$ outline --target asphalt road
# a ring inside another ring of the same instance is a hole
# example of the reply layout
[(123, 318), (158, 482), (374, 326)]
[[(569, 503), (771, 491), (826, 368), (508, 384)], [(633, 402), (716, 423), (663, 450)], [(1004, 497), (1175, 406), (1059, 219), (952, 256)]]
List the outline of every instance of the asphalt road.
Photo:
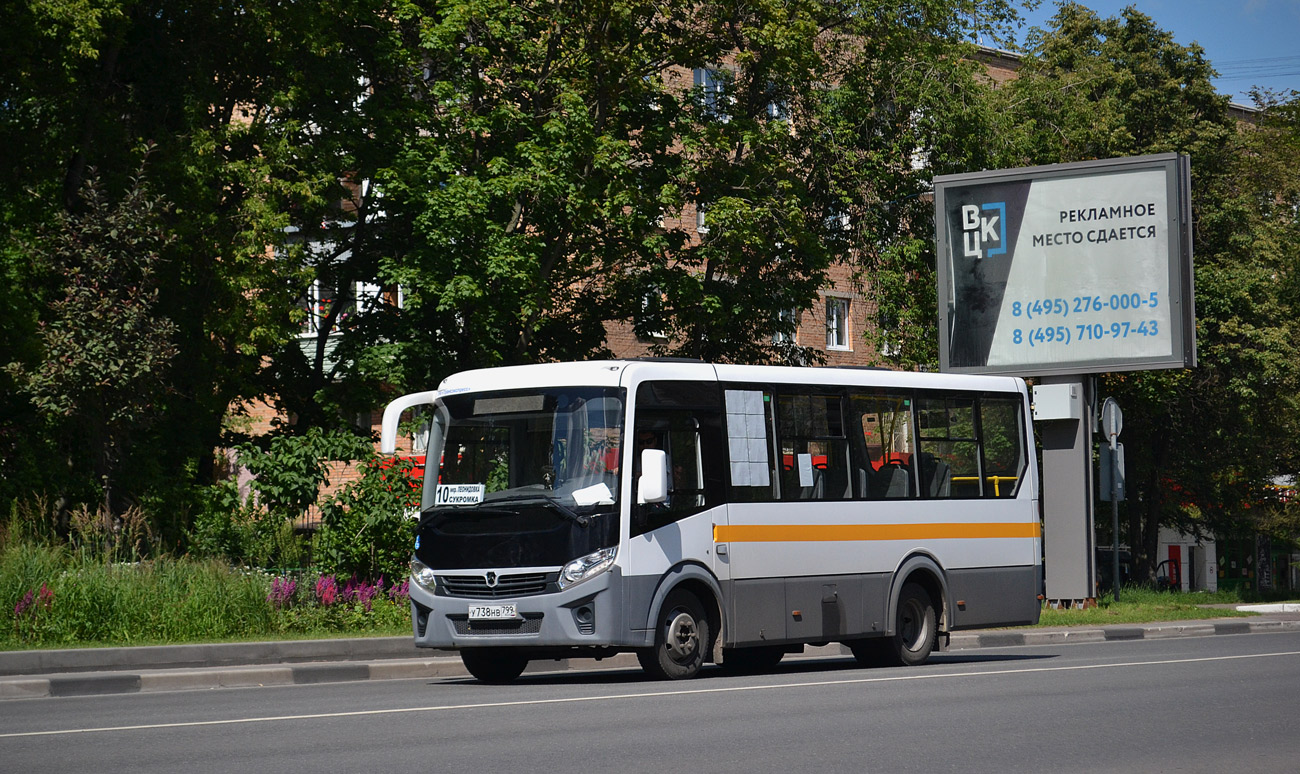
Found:
[(1300, 765), (1300, 632), (1281, 633), (1008, 648), (938, 654), (925, 667), (862, 669), (850, 659), (819, 659), (786, 664), (770, 675), (731, 678), (709, 669), (701, 679), (680, 683), (650, 682), (638, 671), (567, 672), (527, 676), (511, 686), (484, 686), (470, 679), (400, 680), (14, 700), (0, 703), (0, 772), (474, 772), (533, 771), (702, 772), (1295, 772)]

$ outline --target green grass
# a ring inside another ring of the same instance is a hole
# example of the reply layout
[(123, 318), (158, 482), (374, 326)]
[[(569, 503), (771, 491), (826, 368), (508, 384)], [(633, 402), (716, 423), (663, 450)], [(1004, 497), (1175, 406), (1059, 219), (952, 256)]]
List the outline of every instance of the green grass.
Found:
[[(0, 551), (0, 650), (255, 641), (320, 638), (411, 635), (409, 605), (404, 593), (379, 593), (368, 606), (338, 583), (333, 595), (323, 594), (316, 575), (298, 576), (292, 593), (272, 594), (274, 576), (210, 560), (167, 558), (132, 564), (115, 564), (77, 554), (65, 546), (13, 541)], [(1132, 624), (1252, 615), (1222, 606), (1253, 602), (1234, 593), (1170, 593), (1141, 588), (1122, 589), (1120, 603), (1104, 596), (1094, 609), (1043, 610), (1038, 627)]]
[(277, 639), (410, 634), (409, 605), (403, 590), (383, 589), (368, 600), (349, 592), (344, 581), (336, 581), (333, 592), (323, 596), (314, 574), (297, 578), (293, 591), (272, 599), (273, 583), (284, 582), (262, 572), (233, 568), (219, 561), (167, 558), (131, 564), (114, 564), (78, 555), (64, 547), (23, 543), (9, 544), (0, 555), (0, 644), (2, 650), (271, 640)]
[(1109, 595), (1098, 599), (1097, 607), (1084, 609), (1043, 609), (1038, 627), (1081, 626), (1093, 626), (1115, 624), (1133, 624), (1229, 617), (1248, 617), (1254, 614), (1223, 607), (1206, 607), (1213, 605), (1233, 605), (1247, 603), (1234, 592), (1209, 593), (1205, 592), (1178, 593), (1139, 587), (1121, 589), (1119, 603)]

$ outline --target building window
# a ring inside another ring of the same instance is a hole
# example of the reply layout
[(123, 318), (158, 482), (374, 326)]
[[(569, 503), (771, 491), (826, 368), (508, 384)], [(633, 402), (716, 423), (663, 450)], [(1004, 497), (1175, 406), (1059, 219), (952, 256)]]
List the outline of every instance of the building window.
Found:
[(302, 303), (306, 313), (300, 331), (301, 337), (315, 337), (321, 333), (335, 304), (342, 304), (328, 333), (334, 333), (345, 329), (356, 323), (356, 318), (378, 308), (383, 302), (381, 287), (377, 284), (365, 282), (349, 283), (341, 294), (333, 284), (317, 280), (312, 283)]
[(666, 299), (661, 289), (656, 286), (651, 286), (641, 297), (641, 312), (639, 317), (634, 323), (634, 330), (639, 339), (646, 341), (668, 338), (662, 326), (666, 313)]
[(826, 301), (826, 346), (828, 350), (850, 350), (849, 309), (850, 299), (841, 297), (835, 297), (827, 296)]
[(772, 340), (773, 344), (782, 344), (793, 345), (797, 343), (797, 333), (800, 316), (799, 309), (783, 309), (778, 312), (778, 320), (780, 327), (773, 335)]
[(727, 74), (722, 70), (711, 68), (695, 68), (694, 73), (694, 86), (700, 90), (702, 101), (707, 113), (724, 124), (729, 121), (729, 107), (732, 100), (726, 94), (726, 86)]
[(706, 218), (707, 206), (702, 203), (697, 203), (696, 208), (696, 233), (702, 235), (709, 233)]

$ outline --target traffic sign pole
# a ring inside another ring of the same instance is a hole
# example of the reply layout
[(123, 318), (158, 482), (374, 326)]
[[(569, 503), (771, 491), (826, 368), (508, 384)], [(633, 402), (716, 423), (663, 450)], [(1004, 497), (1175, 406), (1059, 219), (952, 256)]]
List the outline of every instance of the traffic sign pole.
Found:
[(1110, 458), (1111, 471), (1110, 480), (1111, 491), (1110, 493), (1112, 516), (1112, 577), (1114, 601), (1118, 603), (1120, 599), (1119, 523), (1118, 514), (1119, 480), (1117, 440), (1123, 426), (1122, 410), (1114, 399), (1107, 397), (1102, 408), (1102, 420), (1103, 432), (1108, 436), (1111, 453)]

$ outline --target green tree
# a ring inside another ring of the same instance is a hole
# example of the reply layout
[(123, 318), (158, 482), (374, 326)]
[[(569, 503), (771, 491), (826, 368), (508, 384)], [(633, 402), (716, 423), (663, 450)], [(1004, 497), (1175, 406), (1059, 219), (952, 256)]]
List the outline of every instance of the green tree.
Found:
[(158, 311), (158, 266), (171, 238), (163, 223), (165, 209), (160, 200), (149, 195), (140, 176), (117, 204), (111, 204), (94, 176), (83, 186), (81, 212), (61, 214), (57, 228), (38, 236), (28, 247), (34, 262), (49, 267), (64, 284), (36, 329), (41, 356), (34, 367), (13, 361), (5, 369), (42, 420), (59, 452), (46, 463), (67, 482), (68, 492), (84, 496), (99, 491), (105, 516), (122, 509), (125, 504), (113, 502), (114, 487), (158, 419), (158, 408), (171, 387), (171, 365), (176, 356), (176, 324)]
[[(382, 110), (404, 110), (396, 152), (376, 169), (369, 195), (380, 203), (357, 210), (384, 215), (349, 231), (348, 258), (404, 290), (404, 308), (372, 320), (338, 350), (354, 376), (380, 374), (400, 384), (426, 384), (461, 368), (605, 354), (605, 323), (628, 321), (656, 353), (748, 362), (803, 362), (815, 358), (815, 351), (781, 342), (795, 327), (787, 311), (811, 308), (834, 263), (915, 247), (905, 236), (930, 233), (921, 197), (926, 182), (915, 158), (929, 146), (944, 165), (965, 157), (967, 143), (936, 141), (973, 91), (975, 66), (962, 61), (973, 18), (998, 23), (1011, 17), (1003, 1), (832, 4), (816, 0), (727, 4), (604, 2), (578, 7), (547, 1), (470, 0), (432, 8), (412, 3), (390, 18), (407, 53), (387, 61), (421, 66), (374, 70), (373, 93), (390, 95)], [(375, 107), (372, 141), (387, 148), (393, 137)], [(707, 226), (702, 239), (692, 238), (691, 220)], [(864, 259), (864, 277), (879, 265)]]
[[(150, 188), (171, 207), (162, 224), (169, 236), (157, 265), (155, 313), (176, 325), (169, 335), (176, 351), (167, 391), (153, 404), (155, 452), (134, 465), (131, 498), (148, 499), (173, 518), (182, 513), (187, 486), (212, 480), (215, 470), (214, 448), (238, 440), (223, 435), (223, 417), (272, 390), (278, 376), (267, 369), (268, 357), (297, 332), (294, 310), (310, 278), (301, 249), (288, 238), (295, 213), (305, 221), (342, 199), (348, 157), (337, 152), (341, 118), (365, 88), (353, 72), (354, 56), (366, 48), (367, 20), (384, 17), (386, 5), (363, 0), (302, 4), (255, 0), (232, 5), (208, 0), (111, 0), (93, 4), (24, 2), (9, 10), (0, 37), (0, 167), (9, 183), (0, 194), (0, 222), (18, 238), (0, 251), (4, 276), (15, 280), (17, 292), (7, 293), (3, 322), (18, 336), (0, 343), (0, 362), (16, 362), (31, 373), (40, 361), (36, 326), (53, 322), (50, 300), (63, 284), (58, 271), (15, 245), (32, 242), (31, 234), (80, 207), (76, 194), (94, 167), (105, 191), (125, 190), (140, 161), (140, 146), (151, 141)], [(0, 440), (30, 462), (50, 440), (29, 421), (32, 392), (3, 390)], [(6, 497), (44, 491), (82, 499), (99, 495), (69, 491), (41, 465), (24, 463), (11, 469), (25, 480), (6, 484)]]
[(1270, 499), (1267, 486), (1275, 475), (1296, 471), (1296, 395), (1300, 380), (1296, 355), (1295, 234), (1295, 159), (1266, 114), (1263, 123), (1241, 123), (1229, 113), (1227, 98), (1214, 93), (1212, 66), (1198, 45), (1183, 46), (1132, 7), (1106, 20), (1078, 4), (1065, 3), (1046, 30), (1030, 36), (1031, 51), (1016, 79), (996, 92), (993, 103), (1005, 123), (997, 133), (999, 166), (1018, 166), (1177, 151), (1191, 156), (1197, 326), (1198, 368), (1187, 370), (1136, 372), (1104, 376), (1101, 389), (1123, 404), (1129, 477), (1128, 534), (1139, 576), (1153, 577), (1159, 526), (1168, 525), (1199, 532), (1230, 534)]

